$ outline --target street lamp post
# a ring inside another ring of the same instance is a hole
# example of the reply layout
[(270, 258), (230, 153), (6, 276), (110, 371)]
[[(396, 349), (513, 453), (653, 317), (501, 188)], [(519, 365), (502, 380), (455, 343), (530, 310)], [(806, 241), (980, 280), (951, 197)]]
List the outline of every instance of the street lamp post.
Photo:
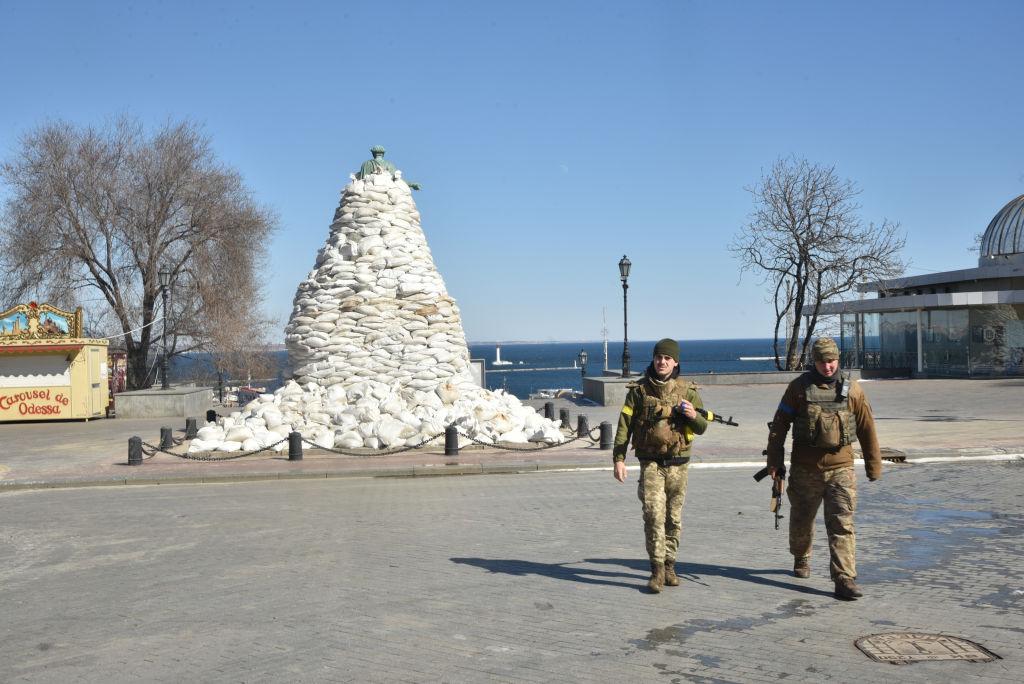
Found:
[(586, 374), (586, 366), (588, 358), (588, 354), (585, 349), (581, 349), (578, 355), (578, 359), (581, 370), (581, 379), (585, 378)]
[(162, 381), (161, 390), (169, 390), (167, 344), (168, 295), (171, 276), (171, 272), (161, 269), (158, 273), (161, 290), (163, 319), (162, 328), (162, 352), (161, 367)]
[(631, 263), (625, 254), (618, 264), (623, 291), (624, 327), (624, 345), (622, 357), (622, 372), (621, 377), (628, 378), (630, 374), (630, 359), (628, 343), (628, 306), (627, 302), (628, 280), (631, 267)]

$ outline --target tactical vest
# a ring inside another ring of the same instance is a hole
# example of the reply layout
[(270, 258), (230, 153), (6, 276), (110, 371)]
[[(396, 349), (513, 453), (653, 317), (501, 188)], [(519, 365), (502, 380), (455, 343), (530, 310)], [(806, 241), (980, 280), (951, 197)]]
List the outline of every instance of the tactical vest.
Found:
[(687, 381), (675, 378), (662, 388), (654, 388), (645, 381), (635, 386), (638, 393), (638, 400), (634, 410), (632, 443), (637, 456), (675, 456), (686, 450), (693, 438), (693, 432), (683, 425), (685, 419), (672, 410), (688, 397), (689, 390), (696, 385)]
[(805, 406), (795, 418), (793, 428), (794, 443), (798, 445), (818, 447), (828, 450), (837, 450), (842, 447), (853, 443), (856, 437), (856, 420), (849, 406), (849, 381), (841, 375), (834, 386), (821, 388), (815, 385), (809, 372), (803, 375)]

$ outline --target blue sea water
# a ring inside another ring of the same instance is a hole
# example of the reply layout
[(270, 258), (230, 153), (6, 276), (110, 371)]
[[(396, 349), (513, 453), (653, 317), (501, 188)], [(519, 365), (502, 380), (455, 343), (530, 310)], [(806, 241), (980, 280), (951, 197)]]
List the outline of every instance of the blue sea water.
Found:
[[(550, 370), (556, 368), (573, 367), (582, 348), (588, 353), (587, 376), (600, 376), (604, 368), (603, 342), (597, 341), (580, 343), (501, 343), (501, 361), (510, 361), (514, 365), (497, 367), (493, 366), (497, 345), (493, 343), (474, 343), (469, 345), (472, 359), (486, 359), (486, 384), (489, 389), (503, 388), (520, 398), (527, 398), (530, 393), (546, 388), (582, 390), (582, 374), (579, 368), (564, 370)], [(774, 357), (771, 338), (755, 339), (701, 340), (681, 340), (680, 374), (764, 371), (775, 370), (774, 360), (741, 360), (741, 357)], [(650, 362), (656, 341), (630, 341), (630, 368), (634, 373), (643, 371)], [(608, 341), (608, 367), (621, 370), (623, 343)]]
[[(501, 344), (501, 360), (513, 362), (510, 366), (495, 367), (496, 343), (473, 343), (469, 345), (471, 358), (485, 360), (486, 386), (490, 389), (504, 389), (522, 399), (543, 388), (582, 390), (582, 369), (573, 367), (582, 348), (588, 352), (587, 376), (600, 376), (604, 367), (603, 342), (514, 343)], [(741, 360), (741, 357), (773, 357), (771, 338), (757, 339), (701, 340), (685, 340), (681, 342), (680, 371), (682, 375), (709, 373), (764, 371), (774, 370), (774, 360)], [(185, 358), (175, 358), (172, 365), (171, 376), (174, 381), (194, 379), (202, 371), (206, 378), (216, 377), (207, 355), (200, 354)], [(631, 341), (629, 345), (631, 359), (630, 368), (635, 373), (642, 372), (651, 360), (655, 341)], [(271, 392), (279, 387), (282, 379), (290, 375), (287, 352), (274, 352), (281, 370), (276, 378), (253, 379), (253, 384), (264, 386)], [(621, 369), (623, 342), (608, 342), (608, 366), (613, 369)], [(245, 380), (226, 378), (225, 383), (231, 385), (245, 384)]]

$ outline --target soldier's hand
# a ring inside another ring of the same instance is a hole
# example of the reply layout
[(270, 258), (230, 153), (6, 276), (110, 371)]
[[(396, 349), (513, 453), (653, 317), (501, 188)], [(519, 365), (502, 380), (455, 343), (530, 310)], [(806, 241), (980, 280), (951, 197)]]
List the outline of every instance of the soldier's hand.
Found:
[(613, 468), (613, 474), (616, 480), (620, 482), (624, 482), (627, 477), (627, 469), (624, 461), (615, 461)]
[(683, 414), (687, 419), (693, 419), (697, 416), (694, 406), (689, 402), (685, 400), (682, 400), (678, 407), (679, 412)]

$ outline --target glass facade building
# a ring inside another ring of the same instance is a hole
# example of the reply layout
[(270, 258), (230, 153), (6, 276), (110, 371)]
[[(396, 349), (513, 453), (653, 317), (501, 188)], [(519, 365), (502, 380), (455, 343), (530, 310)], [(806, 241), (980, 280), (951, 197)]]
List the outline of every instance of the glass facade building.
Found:
[(1001, 377), (1024, 376), (1024, 198), (1024, 194), (1006, 205), (991, 222), (982, 239), (982, 252), (977, 268), (890, 280), (859, 286), (861, 292), (875, 292), (876, 298), (822, 304), (818, 316), (838, 316), (840, 321), (840, 343), (843, 366), (873, 370), (889, 370), (921, 377)]

